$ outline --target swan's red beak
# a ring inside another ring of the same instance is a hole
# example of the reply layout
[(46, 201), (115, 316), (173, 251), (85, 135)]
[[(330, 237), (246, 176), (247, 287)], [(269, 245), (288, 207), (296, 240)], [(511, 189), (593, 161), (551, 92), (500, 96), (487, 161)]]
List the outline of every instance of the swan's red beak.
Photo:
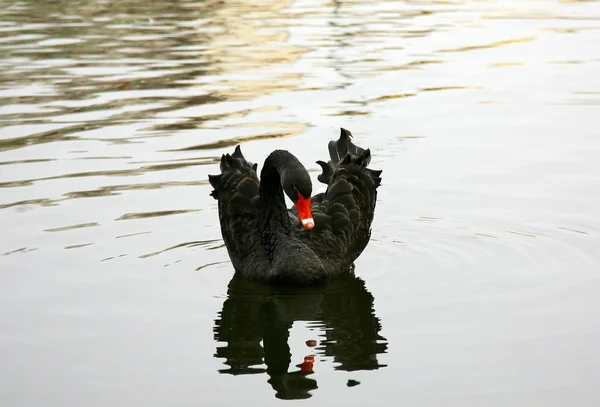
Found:
[(300, 218), (301, 223), (304, 228), (308, 230), (312, 229), (315, 225), (312, 215), (311, 210), (311, 197), (305, 198), (298, 192), (298, 199), (295, 204)]

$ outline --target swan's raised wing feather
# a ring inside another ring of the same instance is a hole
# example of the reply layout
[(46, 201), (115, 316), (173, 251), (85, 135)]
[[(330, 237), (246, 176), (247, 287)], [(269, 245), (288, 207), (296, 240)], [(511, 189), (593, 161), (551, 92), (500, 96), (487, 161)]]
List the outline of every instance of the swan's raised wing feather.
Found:
[(315, 220), (315, 228), (310, 231), (304, 231), (300, 233), (302, 239), (323, 259), (334, 262), (341, 257), (356, 259), (364, 249), (369, 241), (377, 196), (377, 189), (381, 182), (381, 171), (372, 170), (366, 167), (370, 162), (370, 150), (365, 150), (353, 144), (350, 140), (351, 133), (343, 128), (339, 140), (329, 142), (330, 162), (320, 164), (324, 170), (319, 180), (328, 184), (327, 190), (321, 199), (312, 205), (313, 216)]
[(235, 268), (241, 265), (236, 260), (241, 261), (255, 249), (255, 244), (260, 240), (258, 234), (259, 196), (259, 181), (256, 173), (257, 165), (245, 160), (238, 145), (233, 154), (226, 154), (222, 156), (220, 165), (221, 175), (209, 175), (209, 181), (214, 189), (211, 194), (218, 202), (222, 235)]

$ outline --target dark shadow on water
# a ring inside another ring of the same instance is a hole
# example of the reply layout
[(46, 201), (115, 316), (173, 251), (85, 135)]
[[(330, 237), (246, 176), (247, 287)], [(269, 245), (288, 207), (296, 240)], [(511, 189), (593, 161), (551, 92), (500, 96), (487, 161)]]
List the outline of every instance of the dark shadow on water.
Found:
[[(215, 357), (224, 360), (225, 368), (218, 371), (223, 374), (239, 375), (248, 374), (267, 374), (269, 383), (276, 392), (275, 397), (282, 399), (303, 399), (311, 397), (310, 391), (318, 388), (317, 381), (310, 377), (313, 373), (313, 355), (322, 358), (332, 358), (336, 369), (344, 371), (373, 370), (385, 367), (377, 359), (377, 355), (387, 352), (387, 341), (379, 333), (381, 329), (380, 321), (375, 315), (373, 305), (374, 299), (362, 280), (349, 274), (320, 287), (302, 288), (279, 288), (255, 284), (235, 275), (229, 284), (227, 298), (215, 322), (214, 338), (218, 342)], [(307, 356), (290, 370), (291, 356), (288, 340), (290, 328), (295, 321), (306, 321), (316, 334), (306, 340), (316, 339), (316, 343), (306, 343), (317, 346), (305, 348)]]

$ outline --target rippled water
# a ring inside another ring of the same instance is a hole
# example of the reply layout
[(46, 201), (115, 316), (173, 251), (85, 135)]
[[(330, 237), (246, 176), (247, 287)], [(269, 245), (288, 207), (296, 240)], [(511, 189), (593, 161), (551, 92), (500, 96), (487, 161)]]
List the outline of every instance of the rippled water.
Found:
[[(3, 406), (208, 405), (271, 405), (279, 399), (309, 398), (308, 403), (351, 405), (596, 406), (600, 401), (598, 344), (600, 340), (600, 129), (600, 3), (593, 1), (203, 1), (145, 2), (0, 0), (0, 268), (0, 402)], [(356, 275), (309, 291), (269, 289), (234, 278), (220, 235), (216, 203), (210, 196), (207, 174), (218, 172), (217, 158), (241, 142), (245, 155), (258, 164), (276, 147), (293, 151), (317, 178), (316, 160), (327, 158), (326, 141), (336, 137), (341, 126), (351, 129), (358, 145), (372, 148), (372, 167), (384, 170), (371, 243), (356, 264)]]

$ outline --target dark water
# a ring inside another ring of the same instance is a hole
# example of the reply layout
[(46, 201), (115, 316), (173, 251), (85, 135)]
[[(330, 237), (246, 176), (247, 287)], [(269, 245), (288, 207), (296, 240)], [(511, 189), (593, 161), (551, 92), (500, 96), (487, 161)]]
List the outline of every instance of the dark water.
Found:
[[(600, 357), (600, 160), (600, 3), (593, 1), (207, 1), (144, 2), (0, 0), (0, 385), (0, 406), (101, 406), (274, 405), (287, 398), (314, 405), (511, 406), (596, 406), (600, 401)], [(351, 129), (358, 145), (372, 148), (372, 167), (384, 170), (371, 243), (356, 263), (355, 275), (312, 290), (285, 290), (262, 287), (235, 278), (220, 237), (216, 204), (209, 195), (208, 174), (218, 172), (218, 157), (240, 143), (247, 158), (260, 164), (275, 147), (289, 149), (309, 168), (316, 184), (317, 160), (327, 158), (326, 142), (336, 137), (341, 126)]]

